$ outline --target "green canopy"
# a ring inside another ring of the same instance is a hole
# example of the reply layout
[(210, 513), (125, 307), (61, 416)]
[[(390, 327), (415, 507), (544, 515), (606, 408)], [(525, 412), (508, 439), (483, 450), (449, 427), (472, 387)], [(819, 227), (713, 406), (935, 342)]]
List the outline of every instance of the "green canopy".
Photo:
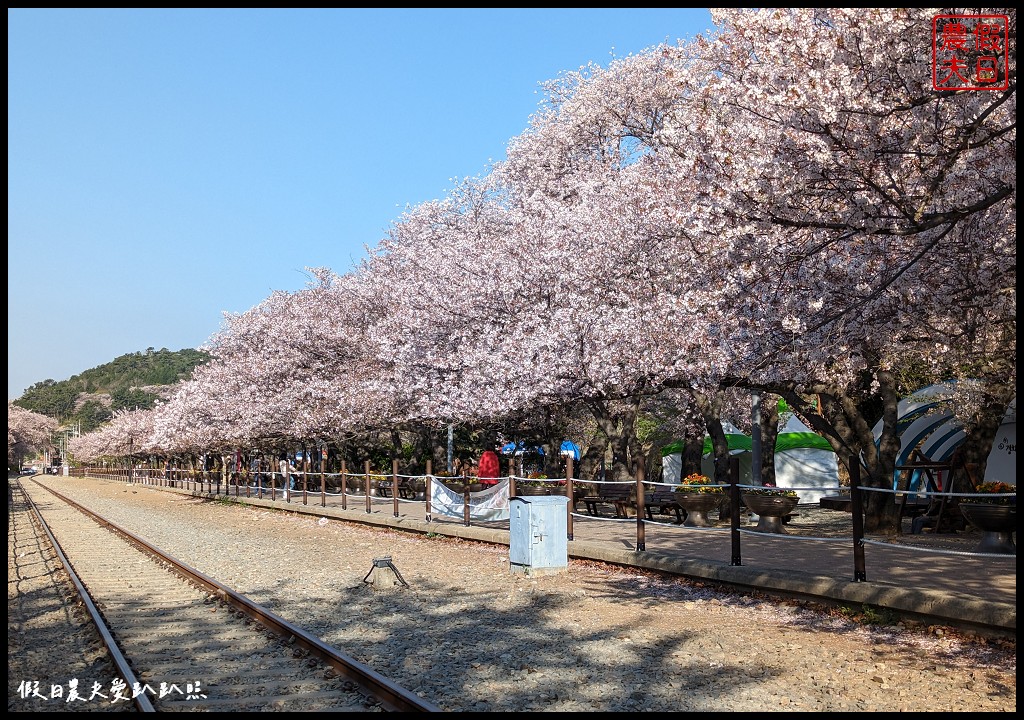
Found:
[[(823, 437), (812, 432), (788, 432), (778, 434), (775, 448), (777, 452), (800, 448), (812, 448), (832, 451), (832, 447)], [(752, 439), (748, 436), (741, 434), (726, 434), (729, 451), (739, 450), (752, 451)], [(676, 441), (662, 448), (662, 457), (682, 452), (684, 445), (684, 441)], [(705, 437), (702, 454), (707, 455), (713, 452), (711, 437)]]
[[(728, 447), (730, 451), (741, 450), (752, 451), (752, 442), (750, 437), (742, 434), (727, 434), (726, 436)], [(662, 448), (662, 457), (682, 452), (685, 443), (682, 441), (674, 441), (674, 442)], [(709, 436), (705, 438), (702, 454), (707, 455), (713, 451), (711, 438)]]
[(776, 452), (799, 448), (810, 448), (826, 450), (832, 452), (833, 448), (824, 437), (812, 432), (788, 432), (777, 435)]

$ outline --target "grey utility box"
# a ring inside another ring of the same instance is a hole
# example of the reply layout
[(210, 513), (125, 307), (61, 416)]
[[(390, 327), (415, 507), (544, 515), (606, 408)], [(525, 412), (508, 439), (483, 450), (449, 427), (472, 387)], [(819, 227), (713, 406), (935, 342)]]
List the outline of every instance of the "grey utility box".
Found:
[(567, 569), (567, 497), (560, 495), (548, 496), (510, 497), (510, 548), (509, 555), (511, 572), (532, 575), (554, 574)]

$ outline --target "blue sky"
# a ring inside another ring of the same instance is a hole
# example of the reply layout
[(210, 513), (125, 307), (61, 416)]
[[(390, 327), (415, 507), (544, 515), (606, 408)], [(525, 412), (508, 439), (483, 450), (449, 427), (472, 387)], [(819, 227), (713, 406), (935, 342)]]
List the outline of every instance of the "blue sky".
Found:
[(220, 328), (223, 311), (244, 312), (277, 290), (294, 291), (306, 285), (306, 266), (326, 266), (343, 274), (380, 240), (406, 207), (445, 196), (454, 179), (484, 174), (490, 162), (503, 159), (507, 142), (525, 129), (541, 98), (539, 83), (592, 62), (606, 66), (611, 59), (709, 30), (711, 19), (706, 9), (542, 9), (126, 10), (8, 9), (8, 199), (9, 401), (42, 379), (62, 380), (135, 350), (198, 347)]

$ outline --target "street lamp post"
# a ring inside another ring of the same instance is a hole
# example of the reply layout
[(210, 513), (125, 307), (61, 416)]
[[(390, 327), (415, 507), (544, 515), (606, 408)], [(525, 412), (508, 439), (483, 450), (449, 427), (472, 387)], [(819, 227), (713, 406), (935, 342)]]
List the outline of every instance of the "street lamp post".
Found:
[(448, 429), (447, 456), (447, 471), (450, 476), (453, 472), (453, 424), (449, 424)]

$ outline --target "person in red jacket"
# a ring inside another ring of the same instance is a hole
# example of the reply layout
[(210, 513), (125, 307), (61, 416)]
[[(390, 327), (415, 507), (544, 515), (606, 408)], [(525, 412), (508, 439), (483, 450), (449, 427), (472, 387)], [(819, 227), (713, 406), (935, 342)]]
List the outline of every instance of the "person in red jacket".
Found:
[(497, 453), (492, 450), (488, 450), (483, 452), (480, 458), (478, 468), (478, 478), (480, 483), (486, 485), (496, 485), (500, 474), (500, 461)]

